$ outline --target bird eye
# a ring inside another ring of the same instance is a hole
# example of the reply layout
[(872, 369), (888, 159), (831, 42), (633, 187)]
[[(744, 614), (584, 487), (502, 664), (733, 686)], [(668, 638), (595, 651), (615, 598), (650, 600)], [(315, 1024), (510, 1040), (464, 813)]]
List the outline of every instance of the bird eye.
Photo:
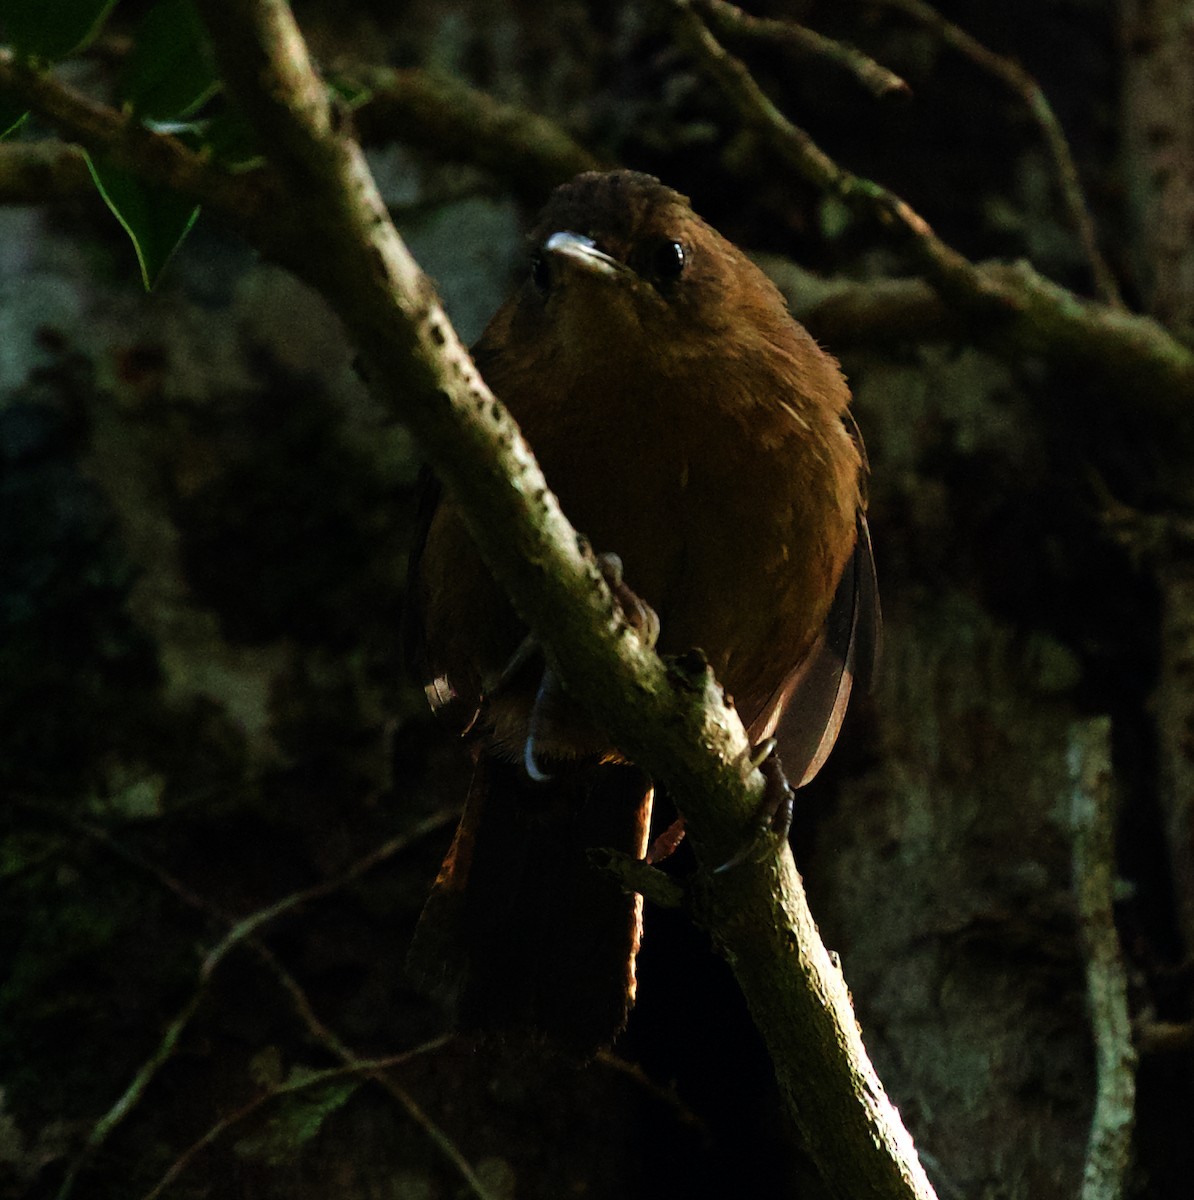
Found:
[(540, 293), (545, 295), (551, 287), (551, 271), (549, 263), (544, 255), (536, 253), (531, 260), (530, 274), (533, 285)]
[(656, 246), (651, 255), (651, 270), (654, 277), (660, 283), (671, 283), (678, 279), (682, 273), (686, 264), (686, 253), (682, 244), (676, 241), (663, 241)]

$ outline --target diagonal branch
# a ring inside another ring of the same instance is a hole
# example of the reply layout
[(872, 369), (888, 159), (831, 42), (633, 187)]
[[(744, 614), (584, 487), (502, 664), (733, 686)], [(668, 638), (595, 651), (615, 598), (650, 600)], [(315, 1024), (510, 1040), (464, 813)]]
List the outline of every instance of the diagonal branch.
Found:
[(936, 235), (926, 220), (906, 202), (877, 183), (855, 176), (841, 167), (805, 131), (790, 121), (772, 102), (742, 62), (728, 52), (697, 13), (693, 0), (660, 0), (673, 16), (678, 38), (712, 78), (743, 121), (761, 133), (781, 160), (815, 187), (876, 218), (883, 227), (903, 237), (919, 260), (926, 274), (938, 289), (965, 302), (968, 307), (997, 312), (1014, 307), (1014, 297), (983, 276), (980, 270)]
[(696, 0), (700, 11), (726, 36), (779, 45), (800, 54), (820, 57), (835, 64), (853, 75), (859, 83), (875, 96), (908, 95), (911, 90), (906, 81), (852, 45), (835, 40), (788, 19), (757, 17), (724, 0)]
[[(81, 1151), (68, 1170), (57, 1193), (57, 1200), (67, 1200), (81, 1171), (143, 1099), (150, 1085), (171, 1057), (207, 994), (207, 987), (218, 966), (240, 945), (249, 944), (277, 974), (281, 969), (267, 949), (257, 941), (255, 934), (270, 922), (306, 904), (334, 893), (378, 866), (445, 822), (446, 813), (439, 812), (372, 850), (338, 876), (290, 895), (241, 919), (235, 919), (123, 845), (104, 830), (83, 822), (69, 821), (70, 826), (152, 877), (187, 905), (213, 916), (229, 927), (224, 937), (205, 955), (200, 966), (196, 988), (167, 1027), (148, 1059), (143, 1063), (120, 1096), (93, 1125)], [(340, 1045), (331, 1048), (346, 1060), (352, 1056)], [(300, 1005), (299, 1014), (307, 1019)]]
[(1099, 248), (1096, 228), (1085, 198), (1078, 171), (1062, 127), (1040, 85), (1020, 64), (989, 49), (922, 0), (882, 0), (890, 7), (911, 17), (935, 32), (943, 41), (997, 78), (1021, 98), (1037, 126), (1054, 162), (1063, 202), (1086, 255), (1099, 297), (1113, 307), (1123, 307), (1115, 278)]
[[(220, 1119), (178, 1157), (163, 1176), (145, 1196), (143, 1200), (156, 1200), (177, 1180), (197, 1154), (213, 1144), (227, 1132), (275, 1100), (300, 1093), (333, 1081), (360, 1076), (376, 1080), (389, 1079), (383, 1073), (408, 1063), (421, 1055), (435, 1051), (447, 1042), (448, 1038), (440, 1038), (410, 1050), (382, 1058), (367, 1060), (353, 1059), (338, 1066), (308, 1073), (301, 1078), (269, 1089)], [(472, 1190), (479, 1200), (490, 1200), (490, 1194), (479, 1184)]]
[(1028, 263), (975, 265), (937, 236), (922, 216), (896, 194), (841, 167), (772, 103), (744, 65), (724, 48), (695, 11), (694, 0), (658, 0), (672, 13), (678, 38), (713, 80), (741, 120), (759, 131), (779, 160), (816, 187), (837, 197), (899, 236), (918, 262), (920, 270), (956, 320), (960, 320), (978, 341), (1006, 359), (1020, 361), (1030, 354), (1061, 370), (1084, 370), (1115, 391), (1115, 402), (1166, 431), (1155, 440), (1175, 466), (1162, 483), (1175, 503), (1194, 505), (1194, 483), (1187, 468), (1194, 446), (1194, 351), (1150, 318), (1082, 298), (1041, 276)]
[(345, 65), (337, 71), (346, 81), (367, 90), (367, 97), (352, 115), (362, 144), (369, 146), (396, 139), (428, 157), (442, 161), (468, 162), (485, 170), (529, 204), (537, 205), (551, 188), (581, 172), (601, 168), (601, 161), (582, 147), (556, 122), (522, 107), (501, 101), (461, 81), (420, 69)]
[[(423, 69), (336, 63), (336, 80), (365, 95), (352, 106), (352, 123), (363, 146), (376, 146), (399, 142), (430, 161), (466, 163), (481, 168), (529, 205), (538, 205), (549, 189), (581, 172), (601, 168), (602, 161), (578, 144), (559, 123), (519, 105), (503, 102), (459, 80)], [(36, 204), (94, 194), (94, 185), (78, 146), (48, 140), (30, 141), (0, 141), (0, 204)], [(117, 125), (59, 103), (70, 91), (53, 81), (26, 74), (21, 83), (28, 102), (97, 149), (101, 140), (106, 150), (117, 135)], [(129, 46), (113, 46), (110, 38), (106, 47), (116, 64), (127, 57)], [(11, 62), (0, 66), (0, 74), (14, 71)]]
[[(961, 327), (999, 357), (1018, 362), (1031, 354), (1060, 369), (1086, 371), (1121, 394), (1113, 403), (1128, 404), (1159, 429), (1158, 446), (1184, 463), (1194, 454), (1194, 353), (1153, 319), (1085, 300), (1043, 278), (1028, 265), (973, 265), (937, 237), (922, 217), (897, 196), (844, 170), (773, 106), (742, 64), (727, 53), (682, 0), (660, 0), (685, 10), (691, 48), (743, 120), (761, 131), (781, 161), (812, 183), (848, 200), (902, 236), (916, 249), (924, 274), (947, 308), (951, 327)], [(283, 194), (275, 172), (267, 167), (233, 175), (171, 137), (148, 130), (126, 115), (98, 104), (52, 78), (21, 68), (10, 53), (0, 48), (0, 91), (11, 91), (72, 140), (148, 181), (194, 196), (266, 254), (287, 262), (278, 241), (296, 243), (295, 220), (279, 221), (293, 206)], [(1194, 502), (1194, 484), (1184, 467), (1174, 477), (1173, 497), (1180, 503)], [(25, 170), (32, 148), (17, 144), (0, 150), (14, 154), (18, 170)], [(868, 319), (881, 317), (867, 304)], [(865, 291), (855, 288), (859, 300), (866, 303)], [(70, 155), (69, 147), (60, 147), (56, 153)], [(833, 320), (846, 319), (839, 308)], [(880, 319), (877, 329), (890, 332)]]

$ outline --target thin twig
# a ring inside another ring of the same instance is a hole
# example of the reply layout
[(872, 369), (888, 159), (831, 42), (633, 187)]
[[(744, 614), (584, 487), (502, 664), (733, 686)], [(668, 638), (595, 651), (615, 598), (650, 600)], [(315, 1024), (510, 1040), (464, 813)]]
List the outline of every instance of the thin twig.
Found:
[[(495, 571), (533, 628), (553, 650), (565, 677), (587, 681), (586, 698), (620, 744), (659, 776), (685, 786), (694, 841), (715, 862), (720, 845), (740, 845), (741, 829), (757, 806), (759, 784), (741, 768), (750, 748), (732, 713), (719, 706), (712, 684), (690, 706), (669, 687), (663, 668), (613, 621), (611, 603), (591, 562), (577, 553), (575, 534), (559, 514), (526, 449), (473, 370), (421, 275), (391, 228), (356, 148), (345, 140), (285, 5), (267, 0), (203, 0), (227, 81), (260, 131), (293, 202), (271, 211), (272, 233), (252, 224), (265, 246), (326, 294), (361, 347), (379, 397), (407, 421), (455, 490)], [(841, 1169), (836, 1185), (846, 1193), (872, 1162), (917, 1172), (883, 1176), (888, 1195), (912, 1186), (918, 1196), (933, 1194), (915, 1166), (915, 1154), (864, 1053), (844, 982), (817, 937), (789, 851), (766, 870), (743, 869), (710, 882), (709, 906), (716, 939), (730, 958), (773, 1053), (785, 1098), (824, 1164)], [(982, 273), (941, 243), (904, 202), (843, 172), (804, 135), (805, 143), (788, 152), (911, 235), (939, 285), (966, 297), (972, 309), (989, 296)], [(624, 701), (636, 695), (631, 719)]]
[(169, 1025), (154, 1051), (138, 1071), (124, 1092), (92, 1128), (81, 1151), (71, 1165), (56, 1195), (57, 1200), (65, 1200), (70, 1194), (78, 1175), (115, 1129), (129, 1114), (144, 1095), (149, 1085), (163, 1065), (170, 1059), (184, 1031), (197, 1010), (206, 993), (206, 975), (199, 986)]
[(439, 811), (418, 823), (409, 830), (387, 841), (360, 859), (340, 875), (284, 897), (278, 901), (237, 921), (222, 940), (208, 955), (203, 968), (208, 973), (235, 945), (249, 937), (264, 925), (300, 906), (322, 898), (339, 890), (428, 834), (442, 827), (454, 815)]
[(181, 1174), (196, 1155), (219, 1139), (227, 1130), (244, 1121), (265, 1105), (277, 1099), (304, 1091), (338, 1079), (359, 1075), (369, 1076), (405, 1064), (422, 1055), (440, 1048), (451, 1039), (446, 1036), (399, 1054), (371, 1060), (355, 1060), (351, 1063), (311, 1073), (298, 1080), (276, 1086), (256, 1097), (240, 1108), (220, 1119), (178, 1157), (159, 1181), (146, 1195), (144, 1200), (156, 1200)]
[(1071, 731), (1068, 756), (1072, 788), (1071, 815), (1073, 834), (1074, 887), (1086, 965), (1088, 999), (1097, 1060), (1097, 1091), (1083, 1176), (1082, 1200), (1121, 1200), (1130, 1161), (1135, 1105), (1135, 1052), (1128, 1009), (1126, 972), (1114, 919), (1113, 901), (1115, 874), (1113, 806), (1109, 718), (1098, 718), (1075, 726)]
[(84, 156), (77, 146), (51, 140), (29, 142), (9, 141), (0, 143), (0, 204), (23, 205), (43, 204), (95, 192)]
[(1194, 1051), (1194, 1022), (1168, 1022), (1155, 1020), (1139, 1024), (1136, 1029), (1135, 1042), (1140, 1056), (1187, 1055)]
[[(253, 940), (250, 944), (289, 996), (296, 1012), (314, 1039), (347, 1067), (364, 1067), (369, 1076), (393, 1097), (458, 1173), (477, 1200), (495, 1200), (455, 1143), (426, 1113), (409, 1092), (387, 1074), (367, 1067), (334, 1032), (320, 1020), (310, 1003), (305, 991), (268, 948)], [(445, 1038), (423, 1049), (435, 1048), (449, 1040)]]
[(579, 144), (559, 123), (522, 107), (501, 101), (459, 80), (420, 69), (342, 64), (337, 70), (340, 78), (366, 91), (365, 99), (353, 111), (353, 122), (364, 146), (397, 141), (436, 161), (465, 162), (480, 167), (524, 200), (537, 206), (553, 187), (580, 172), (602, 168), (602, 161)]
[(240, 944), (249, 940), (262, 926), (293, 909), (338, 890), (445, 823), (445, 813), (436, 814), (370, 852), (337, 877), (288, 896), (239, 920), (228, 916), (155, 865), (149, 863), (102, 830), (82, 822), (70, 822), (93, 839), (155, 876), (165, 887), (189, 905), (216, 916), (230, 925), (229, 931), (204, 958), (200, 965), (196, 990), (169, 1023), (153, 1052), (138, 1070), (124, 1092), (96, 1122), (57, 1192), (57, 1200), (67, 1200), (81, 1170), (146, 1094), (147, 1089), (164, 1064), (170, 1060), (181, 1037), (200, 1006), (208, 984), (218, 965)]
[(989, 49), (965, 31), (944, 17), (923, 0), (881, 0), (887, 5), (913, 18), (937, 34), (941, 40), (998, 79), (1021, 98), (1040, 131), (1054, 164), (1064, 205), (1084, 251), (1098, 296), (1110, 306), (1123, 307), (1117, 282), (1098, 245), (1097, 231), (1066, 136), (1048, 100), (1038, 82), (1018, 63)]
[[(324, 294), (356, 340), (373, 394), (412, 430), (457, 502), (487, 563), (568, 687), (573, 687), (626, 755), (685, 796), (687, 825), (698, 859), (717, 863), (727, 843), (737, 847), (765, 788), (739, 720), (707, 672), (692, 691), (677, 688), (657, 654), (620, 615), (593, 559), (585, 553), (508, 415), (485, 388), (419, 269), (389, 222), (358, 147), (344, 136), (289, 8), (282, 0), (199, 0), (225, 82), (301, 206), (305, 236), (283, 258)], [(866, 1055), (845, 984), (817, 934), (790, 851), (785, 844), (773, 862), (725, 873), (708, 882), (703, 911), (714, 939), (732, 965), (770, 1050), (788, 1107), (835, 1194), (927, 1200), (933, 1195), (908, 1134)]]
[(909, 245), (938, 289), (962, 300), (970, 308), (983, 307), (1006, 311), (1016, 308), (1017, 296), (991, 279), (934, 233), (928, 222), (903, 199), (874, 182), (847, 172), (819, 147), (807, 132), (794, 124), (776, 107), (741, 61), (729, 53), (695, 10), (694, 0), (661, 0), (674, 18), (679, 37), (704, 69), (712, 76), (741, 118), (764, 135), (778, 157), (819, 189), (834, 195), (850, 206), (868, 212), (888, 228), (908, 235)]
[[(247, 945), (269, 969), (290, 998), (295, 1011), (315, 1041), (346, 1066), (361, 1066), (361, 1061), (316, 1014), (303, 988), (268, 948), (255, 937), (245, 934)], [(478, 1200), (494, 1200), (452, 1140), (432, 1121), (409, 1093), (391, 1078), (376, 1072), (367, 1073), (393, 1096), (457, 1171)], [(141, 857), (102, 829), (80, 823), (81, 830), (120, 856), (153, 876), (161, 885), (188, 905), (231, 926), (229, 937), (247, 923), (229, 915), (212, 902), (194, 892), (157, 865)], [(345, 885), (426, 835), (439, 829), (457, 817), (457, 809), (453, 808), (436, 812), (399, 837), (390, 840), (357, 862), (344, 873), (321, 887)], [(294, 894), (307, 902), (316, 897), (317, 888)], [(293, 905), (280, 902), (264, 912), (288, 911)]]
[(1194, 353), (1154, 320), (1078, 296), (1038, 274), (1029, 264), (974, 264), (941, 240), (909, 204), (880, 185), (847, 172), (779, 111), (741, 62), (728, 53), (693, 9), (694, 0), (658, 0), (674, 16), (678, 38), (710, 76), (740, 119), (760, 133), (778, 160), (819, 189), (870, 215), (900, 236), (919, 262), (920, 272), (974, 338), (1003, 358), (1040, 355), (1050, 365), (1065, 370), (1093, 370), (1102, 385), (1121, 393), (1139, 417), (1168, 431), (1168, 438), (1157, 439), (1159, 466), (1149, 463), (1165, 495), (1178, 505), (1194, 504), (1194, 492), (1187, 464), (1194, 435)]
[(726, 0), (696, 0), (698, 9), (725, 36), (778, 44), (802, 54), (819, 57), (835, 64), (854, 76), (868, 91), (880, 98), (895, 94), (908, 95), (912, 91), (906, 81), (852, 45), (830, 38), (792, 20), (760, 17), (748, 13)]
[[(905, 233), (925, 266), (924, 275), (947, 304), (951, 317), (998, 356), (1019, 363), (1034, 355), (1063, 370), (1093, 372), (1110, 395), (1128, 397), (1141, 419), (1162, 432), (1156, 440), (1158, 458), (1173, 460), (1175, 467), (1154, 481), (1174, 504), (1194, 503), (1188, 466), (1194, 435), (1188, 416), (1194, 409), (1194, 353), (1152, 319), (1084, 300), (1047, 280), (1026, 265), (972, 265), (938, 240), (923, 219), (895, 195), (840, 168), (771, 105), (742, 65), (726, 53), (694, 14), (688, 13), (697, 26), (688, 30), (695, 54), (743, 120), (761, 131), (780, 161), (813, 183), (846, 197), (891, 228)], [(11, 52), (0, 47), (0, 91), (17, 97), (71, 139), (158, 187), (165, 187), (195, 198), (266, 254), (311, 281), (320, 256), (305, 239), (298, 255), (293, 227), (304, 204), (287, 197), (276, 170), (265, 167), (233, 175), (172, 137), (144, 128), (126, 115), (99, 104), (49, 74), (38, 74), (16, 62)], [(679, 20), (683, 0), (662, 0)]]

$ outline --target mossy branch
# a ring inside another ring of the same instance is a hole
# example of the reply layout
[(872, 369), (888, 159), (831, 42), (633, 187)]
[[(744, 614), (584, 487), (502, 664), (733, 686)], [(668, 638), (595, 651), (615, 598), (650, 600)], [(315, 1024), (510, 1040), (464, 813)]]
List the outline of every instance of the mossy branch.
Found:
[[(1166, 422), (1167, 432), (1181, 438), (1183, 447), (1194, 448), (1194, 435), (1189, 414), (1194, 411), (1194, 351), (1150, 318), (1128, 313), (1118, 306), (1084, 299), (1039, 275), (1029, 264), (974, 264), (945, 242), (908, 203), (875, 182), (848, 172), (777, 108), (743, 64), (727, 51), (698, 13), (696, 0), (659, 0), (673, 19), (677, 39), (714, 83), (738, 118), (760, 134), (778, 161), (810, 183), (877, 222), (908, 248), (924, 277), (966, 331), (1008, 359), (1021, 359), (1029, 353), (1064, 369), (1078, 368), (1096, 373), (1119, 389), (1124, 402), (1147, 409), (1150, 417)], [(1187, 487), (1179, 501), (1194, 503), (1194, 488)]]

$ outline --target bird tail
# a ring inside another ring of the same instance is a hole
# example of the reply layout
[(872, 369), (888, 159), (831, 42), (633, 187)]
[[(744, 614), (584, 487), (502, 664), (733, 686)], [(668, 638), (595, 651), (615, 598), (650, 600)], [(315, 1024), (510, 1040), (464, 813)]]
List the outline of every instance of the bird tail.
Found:
[(624, 893), (615, 879), (592, 862), (591, 850), (608, 847), (641, 858), (646, 850), (652, 803), (652, 786), (646, 774), (627, 764), (562, 765), (549, 783), (533, 783), (517, 764), (479, 759), (459, 827), (419, 923), (408, 960), (408, 972), (429, 991), (454, 1007), (459, 1028), (472, 1031), (540, 1031), (573, 1051), (588, 1054), (608, 1044), (623, 1029), (635, 996), (635, 959), (641, 936), (641, 896)]

